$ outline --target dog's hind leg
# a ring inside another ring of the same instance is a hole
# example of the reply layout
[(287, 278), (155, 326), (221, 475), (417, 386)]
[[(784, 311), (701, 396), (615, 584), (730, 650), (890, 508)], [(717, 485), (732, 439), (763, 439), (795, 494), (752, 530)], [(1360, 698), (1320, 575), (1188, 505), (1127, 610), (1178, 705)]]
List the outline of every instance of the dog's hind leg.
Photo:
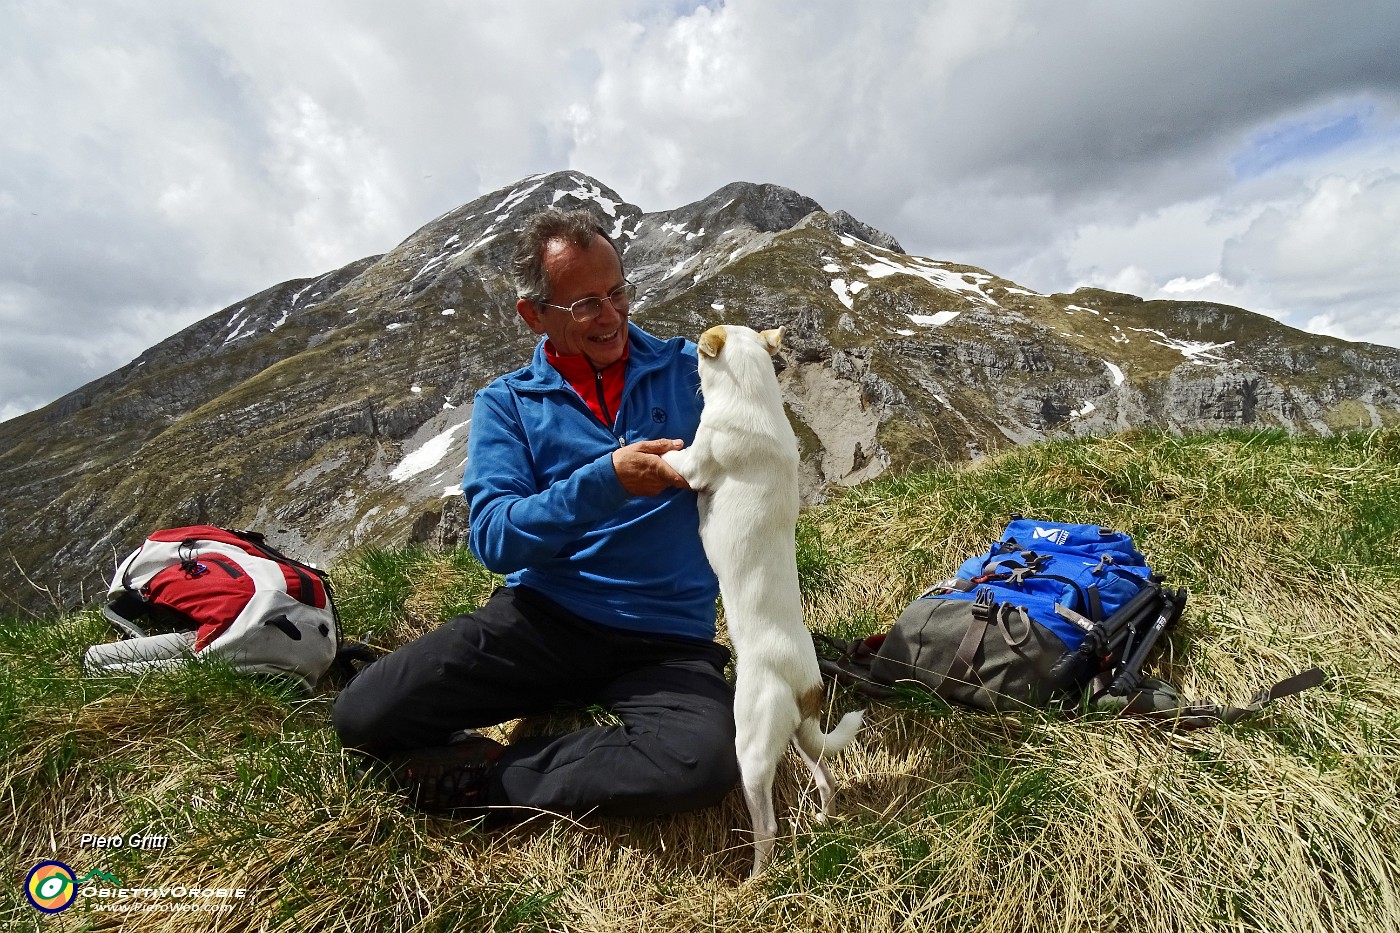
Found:
[(741, 760), (744, 796), (749, 811), (752, 827), (754, 860), (750, 880), (758, 876), (773, 847), (777, 829), (777, 824), (772, 795), (772, 788), (777, 761), (756, 768), (757, 773), (751, 773)]
[(782, 690), (748, 676), (741, 670), (736, 687), (735, 707), (737, 759), (753, 832), (754, 864), (751, 879), (759, 874), (773, 847), (777, 831), (777, 824), (772, 791), (776, 770), (799, 718), (795, 703)]
[(820, 810), (817, 818), (819, 822), (824, 822), (830, 814), (835, 791), (834, 782), (826, 765), (820, 758), (809, 754), (803, 747), (796, 734), (791, 743), (811, 773), (813, 779), (817, 789), (820, 801)]

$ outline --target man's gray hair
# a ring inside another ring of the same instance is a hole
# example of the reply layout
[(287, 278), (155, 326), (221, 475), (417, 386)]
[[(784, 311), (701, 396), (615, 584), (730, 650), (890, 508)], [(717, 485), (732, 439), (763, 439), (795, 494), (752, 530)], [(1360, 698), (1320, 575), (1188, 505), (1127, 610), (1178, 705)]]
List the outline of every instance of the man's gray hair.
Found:
[(587, 210), (564, 211), (554, 208), (549, 208), (532, 215), (519, 235), (511, 259), (511, 271), (517, 298), (540, 302), (547, 301), (552, 295), (552, 286), (544, 266), (544, 255), (550, 241), (561, 240), (585, 250), (594, 243), (595, 236), (602, 236), (618, 255), (621, 263), (621, 254), (595, 216)]

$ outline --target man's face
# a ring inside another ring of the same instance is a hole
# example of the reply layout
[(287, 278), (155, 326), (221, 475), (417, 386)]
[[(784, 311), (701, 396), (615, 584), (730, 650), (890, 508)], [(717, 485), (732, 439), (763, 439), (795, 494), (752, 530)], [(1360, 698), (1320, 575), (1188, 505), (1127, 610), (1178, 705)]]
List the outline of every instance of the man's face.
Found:
[[(626, 313), (620, 313), (606, 300), (598, 317), (583, 323), (575, 321), (569, 311), (521, 299), (517, 304), (518, 313), (534, 333), (548, 336), (556, 352), (562, 355), (584, 355), (595, 369), (602, 369), (621, 358), (627, 347), (628, 333)], [(625, 283), (620, 261), (614, 250), (603, 237), (597, 235), (588, 248), (582, 249), (564, 240), (553, 240), (545, 248), (544, 266), (553, 290), (547, 301), (552, 305), (568, 306), (581, 299), (591, 297), (604, 298)]]

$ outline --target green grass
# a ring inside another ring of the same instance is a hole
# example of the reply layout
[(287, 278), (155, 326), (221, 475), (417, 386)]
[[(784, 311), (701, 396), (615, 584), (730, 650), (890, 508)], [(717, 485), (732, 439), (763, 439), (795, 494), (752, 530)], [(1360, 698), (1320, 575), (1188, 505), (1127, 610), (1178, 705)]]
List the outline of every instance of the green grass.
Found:
[[(839, 786), (836, 818), (818, 824), (802, 767), (785, 761), (774, 792), (783, 827), (768, 871), (749, 885), (746, 811), (736, 794), (715, 810), (656, 820), (543, 820), (496, 832), (413, 813), (339, 748), (327, 722), (334, 687), (311, 699), (208, 663), (141, 678), (81, 677), (81, 651), (108, 636), (100, 615), (90, 611), (51, 621), (0, 623), (0, 831), (10, 882), (0, 894), (0, 928), (21, 930), (818, 931), (1364, 931), (1400, 929), (1400, 556), (1400, 431), (1301, 440), (1274, 433), (1176, 436), (1140, 433), (1019, 448), (972, 466), (893, 477), (850, 490), (803, 517), (798, 534), (800, 578), (812, 627), (847, 638), (883, 630), (918, 591), (988, 545), (1010, 513), (1107, 524), (1130, 532), (1155, 566), (1192, 595), (1157, 667), (1194, 699), (1243, 702), (1259, 687), (1315, 663), (1329, 674), (1325, 686), (1279, 702), (1250, 722), (1192, 733), (1071, 709), (982, 716), (912, 692), (879, 704), (833, 689), (827, 717), (868, 705), (867, 728), (832, 765)], [(484, 599), (499, 581), (464, 554), (413, 548), (357, 552), (332, 570), (345, 631), (386, 651)], [(94, 912), (91, 897), (63, 914), (43, 918), (25, 903), (20, 885), (35, 863), (57, 857), (81, 873), (102, 868), (128, 885), (219, 885), (248, 891), (226, 914)], [(80, 848), (80, 834), (168, 834), (166, 850)]]
[(344, 634), (388, 649), (428, 630), (448, 618), (477, 608), (503, 580), (483, 568), (466, 549), (439, 552), (415, 545), (400, 549), (366, 548), (353, 553), (336, 567), (333, 577), (335, 599)]

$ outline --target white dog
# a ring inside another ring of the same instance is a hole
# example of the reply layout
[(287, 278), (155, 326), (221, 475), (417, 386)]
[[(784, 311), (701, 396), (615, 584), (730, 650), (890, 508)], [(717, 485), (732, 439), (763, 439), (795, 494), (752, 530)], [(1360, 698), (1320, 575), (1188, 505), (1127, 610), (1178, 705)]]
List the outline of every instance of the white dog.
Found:
[(772, 849), (777, 827), (771, 791), (777, 765), (790, 739), (811, 772), (821, 799), (821, 820), (828, 816), (835, 787), (822, 758), (847, 746), (861, 725), (862, 712), (849, 712), (829, 735), (820, 731), (819, 716), (823, 693), (814, 647), (802, 617), (794, 539), (799, 507), (797, 441), (785, 413), (771, 357), (781, 344), (782, 328), (758, 333), (744, 326), (722, 325), (707, 330), (699, 339), (699, 368), (704, 404), (695, 441), (690, 447), (663, 455), (699, 494), (700, 533), (706, 555), (719, 580), (729, 633), (736, 653), (736, 750), (754, 835), (754, 877)]

